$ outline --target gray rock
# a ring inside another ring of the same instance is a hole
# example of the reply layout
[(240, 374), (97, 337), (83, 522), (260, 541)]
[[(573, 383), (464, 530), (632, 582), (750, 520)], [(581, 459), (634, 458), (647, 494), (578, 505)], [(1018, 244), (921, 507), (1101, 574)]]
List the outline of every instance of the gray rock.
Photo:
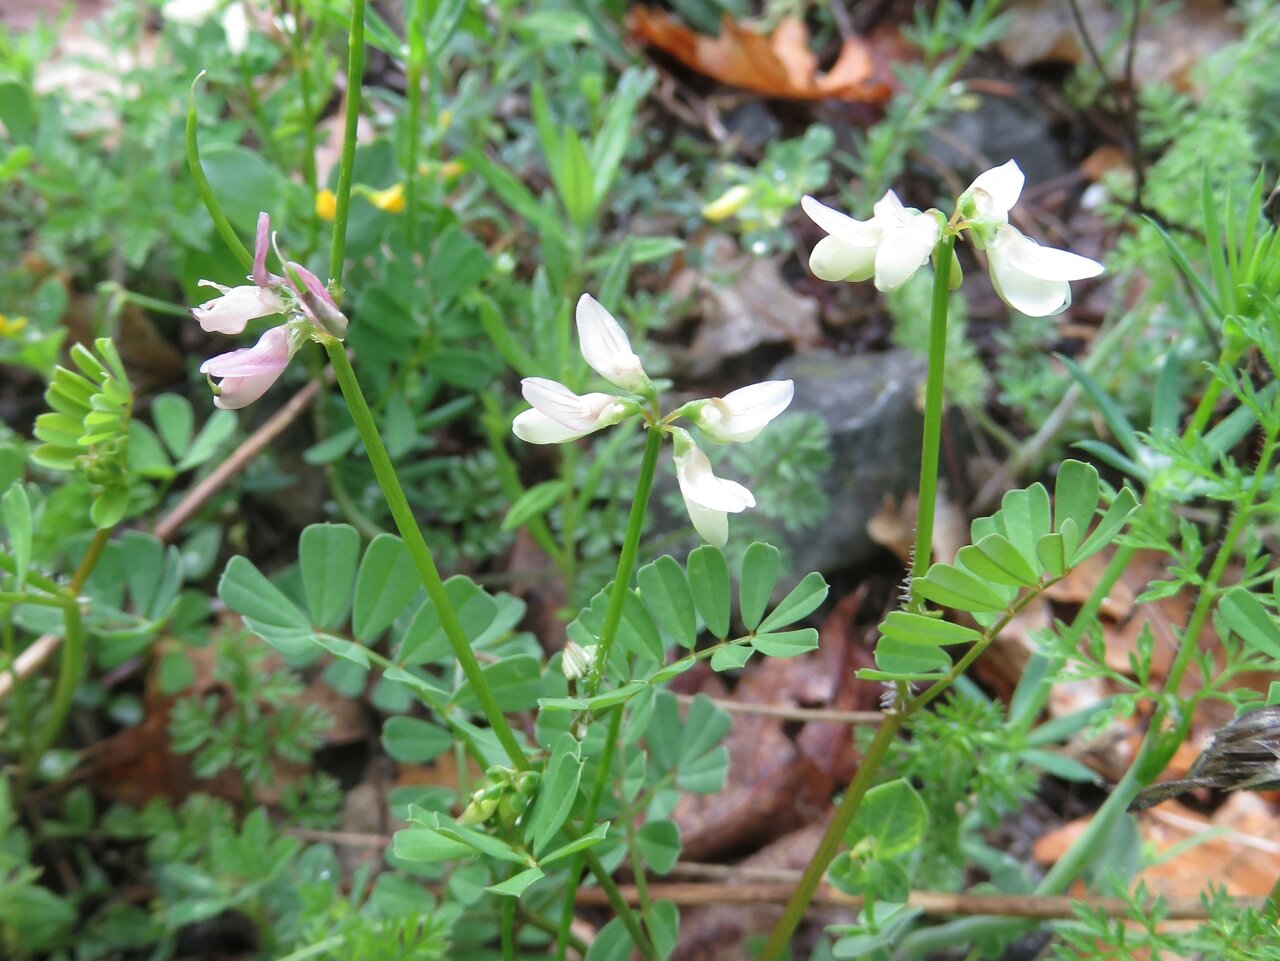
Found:
[(923, 418), (916, 404), (927, 369), (923, 358), (902, 349), (873, 355), (842, 356), (823, 350), (798, 354), (777, 365), (770, 379), (793, 379), (797, 390), (790, 411), (811, 411), (823, 417), (831, 434), (832, 465), (824, 485), (831, 502), (831, 513), (822, 525), (789, 539), (796, 571), (832, 571), (859, 565), (880, 550), (867, 534), (867, 523), (888, 493), (898, 497), (914, 489), (918, 481)]

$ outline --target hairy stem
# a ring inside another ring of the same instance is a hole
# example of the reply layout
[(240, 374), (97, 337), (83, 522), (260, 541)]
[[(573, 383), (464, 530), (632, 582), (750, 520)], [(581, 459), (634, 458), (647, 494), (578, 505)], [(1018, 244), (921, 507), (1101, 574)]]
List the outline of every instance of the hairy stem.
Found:
[(950, 272), (955, 242), (954, 236), (948, 236), (939, 245), (934, 259), (936, 265), (933, 285), (920, 478), (916, 535), (911, 566), (908, 610), (920, 612), (925, 604), (916, 587), (927, 571), (931, 560), (932, 539), (937, 497), (937, 480), (943, 415), (947, 317)]

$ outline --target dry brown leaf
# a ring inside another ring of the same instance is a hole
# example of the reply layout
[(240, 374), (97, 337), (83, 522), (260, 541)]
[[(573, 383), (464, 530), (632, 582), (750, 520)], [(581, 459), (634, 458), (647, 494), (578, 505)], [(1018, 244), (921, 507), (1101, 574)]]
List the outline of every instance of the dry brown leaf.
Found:
[(744, 254), (731, 238), (719, 233), (708, 241), (706, 268), (685, 267), (672, 280), (669, 291), (676, 301), (696, 301), (701, 320), (690, 349), (680, 356), (673, 347), (672, 359), (683, 361), (688, 373), (697, 377), (714, 370), (723, 358), (740, 356), (765, 343), (789, 343), (799, 350), (817, 346), (822, 340), (816, 299), (798, 294), (783, 276), (779, 260)]
[(690, 68), (723, 83), (770, 96), (791, 99), (835, 99), (860, 103), (884, 103), (892, 92), (885, 68), (877, 63), (877, 48), (870, 39), (855, 37), (846, 39), (832, 68), (823, 75), (818, 72), (817, 59), (809, 47), (808, 30), (800, 19), (790, 16), (783, 18), (771, 35), (763, 35), (740, 25), (727, 15), (723, 18), (719, 37), (698, 34), (661, 11), (641, 6), (633, 9), (627, 18), (631, 35), (667, 53)]
[[(1142, 841), (1163, 853), (1210, 829), (1226, 832), (1185, 848), (1175, 856), (1144, 869), (1133, 880), (1145, 882), (1152, 893), (1170, 896), (1194, 896), (1200, 893), (1208, 879), (1225, 886), (1229, 894), (1237, 896), (1259, 896), (1268, 894), (1280, 870), (1280, 845), (1273, 840), (1280, 835), (1280, 815), (1258, 794), (1235, 792), (1209, 819), (1171, 801), (1137, 815)], [(1088, 817), (1068, 823), (1038, 839), (1033, 854), (1040, 864), (1050, 864), (1059, 859), (1088, 825)]]

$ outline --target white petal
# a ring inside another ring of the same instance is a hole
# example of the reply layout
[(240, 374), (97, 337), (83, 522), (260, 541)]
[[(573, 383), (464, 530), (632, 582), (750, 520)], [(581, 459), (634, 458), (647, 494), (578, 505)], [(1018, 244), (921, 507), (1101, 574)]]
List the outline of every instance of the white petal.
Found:
[(1017, 201), (1024, 186), (1025, 176), (1015, 161), (1011, 159), (1003, 165), (985, 171), (976, 178), (962, 196), (971, 196), (977, 209), (979, 216), (1007, 220), (1009, 212)]
[(536, 409), (530, 409), (519, 414), (513, 421), (512, 428), (514, 434), (525, 442), (536, 444), (555, 444), (575, 440), (590, 433), (592, 430), (578, 431), (564, 426)]
[(826, 281), (861, 281), (869, 279), (873, 275), (877, 247), (852, 245), (833, 235), (824, 238), (816, 244), (810, 256), (809, 267), (816, 278)]
[(728, 442), (746, 442), (754, 439), (767, 424), (787, 408), (794, 396), (794, 384), (792, 380), (763, 382), (738, 389), (721, 398), (713, 399), (701, 410), (697, 423), (712, 439)]
[(228, 288), (202, 279), (200, 285), (213, 287), (221, 291), (220, 296), (192, 309), (191, 313), (205, 331), (233, 335), (242, 333), (250, 320), (283, 312), (286, 306), (282, 298), (272, 289), (250, 285)]
[(859, 221), (806, 195), (802, 198), (801, 205), (806, 214), (822, 229), (830, 235), (852, 246), (873, 247), (880, 241), (880, 227), (875, 220)]
[(638, 357), (632, 350), (628, 337), (613, 316), (589, 294), (583, 294), (577, 304), (576, 319), (582, 354), (587, 363), (604, 379), (625, 390), (643, 394), (650, 384)]
[(755, 499), (747, 488), (733, 481), (716, 477), (706, 456), (699, 448), (690, 444), (686, 450), (675, 455), (678, 482), (685, 501), (713, 510), (737, 513), (755, 506)]
[(585, 432), (595, 429), (602, 410), (619, 399), (612, 395), (601, 393), (578, 395), (559, 382), (543, 378), (525, 378), (522, 382), (522, 394), (529, 404), (551, 419), (572, 430)]
[(903, 224), (908, 220), (911, 214), (893, 190), (888, 190), (873, 208), (876, 220), (882, 222), (884, 229), (889, 230), (896, 224)]
[(875, 263), (875, 286), (882, 291), (890, 291), (905, 283), (930, 257), (938, 240), (940, 229), (936, 219), (931, 214), (917, 213), (908, 217), (897, 229), (886, 232), (886, 236), (877, 253)]
[(1103, 272), (1103, 265), (1091, 259), (1066, 251), (1043, 246), (1022, 234), (1011, 226), (1004, 226), (998, 231), (992, 246), (992, 252), (998, 251), (1018, 270), (1043, 280), (1069, 281), (1091, 278)]
[(728, 542), (728, 521), (726, 512), (705, 508), (685, 498), (685, 505), (694, 529), (705, 542), (717, 547), (722, 547)]

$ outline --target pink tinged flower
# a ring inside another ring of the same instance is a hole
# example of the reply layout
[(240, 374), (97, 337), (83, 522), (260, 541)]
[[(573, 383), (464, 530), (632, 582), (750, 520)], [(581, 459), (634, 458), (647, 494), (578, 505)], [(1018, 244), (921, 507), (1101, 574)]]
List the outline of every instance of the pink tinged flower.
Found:
[(640, 359), (632, 350), (628, 337), (614, 317), (589, 294), (583, 294), (577, 303), (576, 318), (582, 354), (587, 363), (605, 380), (625, 390), (639, 394), (652, 394), (652, 386), (642, 367)]
[(820, 279), (834, 281), (860, 281), (874, 278), (877, 289), (888, 291), (902, 285), (929, 259), (940, 236), (940, 226), (935, 215), (905, 207), (893, 191), (888, 191), (875, 206), (873, 219), (860, 222), (807, 196), (802, 199), (802, 207), (814, 222), (829, 234), (815, 246), (810, 258), (810, 269)]
[(533, 444), (553, 444), (574, 440), (616, 423), (639, 409), (635, 404), (610, 394), (602, 393), (577, 394), (558, 382), (542, 378), (527, 378), (522, 381), (522, 393), (533, 408), (517, 416), (513, 423), (513, 432), (521, 439)]
[(997, 228), (987, 248), (991, 279), (999, 296), (1014, 309), (1033, 317), (1051, 316), (1065, 310), (1071, 301), (1070, 281), (1090, 278), (1103, 273), (1103, 265), (1091, 259), (1066, 251), (1042, 246), (1010, 225), (1004, 224)]
[(755, 506), (755, 499), (748, 489), (733, 481), (716, 477), (707, 457), (693, 442), (687, 432), (677, 428), (673, 430), (675, 446), (674, 457), (679, 488), (694, 528), (703, 539), (714, 546), (724, 546), (728, 537), (728, 514), (741, 512)]
[(251, 278), (257, 286), (264, 287), (276, 285), (284, 283), (284, 279), (271, 274), (266, 268), (266, 259), (271, 242), (270, 231), (270, 216), (265, 212), (260, 212), (256, 229), (254, 261)]
[(737, 389), (723, 397), (691, 402), (682, 411), (712, 440), (723, 443), (734, 442), (742, 443), (753, 440), (765, 426), (788, 407), (794, 396), (794, 383), (790, 380), (764, 382)]
[(219, 296), (191, 309), (191, 313), (205, 331), (234, 335), (242, 333), (250, 320), (284, 312), (287, 304), (275, 289), (254, 285), (228, 287), (206, 280), (201, 280), (198, 285), (215, 288), (221, 292)]
[(253, 347), (239, 349), (210, 358), (201, 365), (200, 372), (221, 380), (215, 387), (215, 406), (224, 409), (240, 409), (255, 401), (265, 394), (287, 366), (297, 346), (287, 324), (268, 329)]
[[(345, 336), (348, 325), (348, 320), (338, 307), (332, 296), (316, 275), (298, 263), (290, 261), (286, 265), (286, 272), (289, 278), (289, 282), (298, 296), (311, 319), (322, 329), (340, 340)], [(296, 282), (301, 279), (301, 286)]]

